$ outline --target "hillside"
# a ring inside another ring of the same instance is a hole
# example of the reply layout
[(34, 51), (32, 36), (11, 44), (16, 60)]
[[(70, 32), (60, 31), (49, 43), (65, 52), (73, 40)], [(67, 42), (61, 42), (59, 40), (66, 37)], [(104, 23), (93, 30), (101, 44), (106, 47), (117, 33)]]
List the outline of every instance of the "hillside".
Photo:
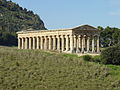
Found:
[(114, 68), (112, 69), (107, 67), (107, 66), (94, 63), (90, 62), (86, 62), (81, 59), (83, 58), (78, 57), (75, 55), (67, 54), (51, 53), (38, 50), (19, 50), (13, 47), (12, 48), (8, 47), (2, 47), (1, 45), (0, 50), (0, 90), (120, 90), (120, 79), (119, 75), (120, 75), (119, 71), (120, 70), (116, 71), (119, 66), (108, 66)]
[(23, 29), (33, 28), (37, 30), (40, 29), (46, 29), (43, 22), (38, 15), (33, 13), (33, 11), (30, 11), (25, 8), (20, 7), (18, 4), (14, 3), (11, 1), (4, 0), (0, 0), (0, 32), (1, 30), (4, 31), (14, 32), (19, 31)]

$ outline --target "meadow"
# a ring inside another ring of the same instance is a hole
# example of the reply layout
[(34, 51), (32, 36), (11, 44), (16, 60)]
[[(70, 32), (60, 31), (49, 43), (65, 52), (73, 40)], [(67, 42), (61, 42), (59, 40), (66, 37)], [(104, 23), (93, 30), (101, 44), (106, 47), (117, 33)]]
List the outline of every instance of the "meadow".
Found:
[(39, 50), (19, 50), (15, 47), (8, 47), (0, 46), (0, 90), (120, 90), (120, 66), (110, 65), (104, 65), (97, 63), (84, 61), (81, 57), (76, 56), (78, 55), (70, 54), (59, 53), (51, 52), (47, 52)]

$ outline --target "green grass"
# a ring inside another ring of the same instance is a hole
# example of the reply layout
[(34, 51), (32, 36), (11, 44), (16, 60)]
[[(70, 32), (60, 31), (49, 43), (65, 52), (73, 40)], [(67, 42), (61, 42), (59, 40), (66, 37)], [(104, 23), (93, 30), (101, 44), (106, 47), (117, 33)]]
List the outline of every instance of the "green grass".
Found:
[[(107, 66), (91, 62), (87, 62), (82, 60), (82, 58), (75, 55), (74, 54), (52, 53), (39, 50), (19, 50), (15, 47), (2, 47), (1, 45), (0, 50), (0, 90), (120, 90), (120, 76), (115, 74), (120, 74), (120, 67), (118, 66)], [(116, 73), (113, 72), (117, 71), (116, 72)]]
[(107, 65), (108, 69), (109, 68), (112, 75), (117, 78), (120, 78), (120, 66), (114, 65)]

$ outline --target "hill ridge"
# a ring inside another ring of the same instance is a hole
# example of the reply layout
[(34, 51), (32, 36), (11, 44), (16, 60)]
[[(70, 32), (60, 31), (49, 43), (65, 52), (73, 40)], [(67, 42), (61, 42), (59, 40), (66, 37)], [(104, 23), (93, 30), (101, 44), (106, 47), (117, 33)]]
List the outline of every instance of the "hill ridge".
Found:
[(0, 30), (5, 31), (14, 32), (19, 31), (23, 29), (33, 28), (33, 29), (37, 30), (46, 29), (44, 25), (44, 23), (41, 19), (37, 14), (34, 14), (34, 12), (26, 9), (27, 8), (22, 8), (22, 7), (15, 3), (10, 0), (11, 1), (4, 0), (0, 0)]

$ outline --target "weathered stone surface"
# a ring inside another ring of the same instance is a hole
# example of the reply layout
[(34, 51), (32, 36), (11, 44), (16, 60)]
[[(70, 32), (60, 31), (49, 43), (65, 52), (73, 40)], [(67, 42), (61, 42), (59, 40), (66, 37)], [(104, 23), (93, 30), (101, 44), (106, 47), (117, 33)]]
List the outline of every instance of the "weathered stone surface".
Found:
[(75, 53), (99, 53), (100, 49), (99, 51), (99, 41), (100, 31), (93, 27), (88, 25), (83, 25), (81, 26), (69, 29), (52, 30), (47, 30), (33, 31), (35, 30), (31, 31), (23, 31), (17, 32), (18, 36), (18, 49), (35, 49), (52, 50), (57, 50), (62, 52)]

